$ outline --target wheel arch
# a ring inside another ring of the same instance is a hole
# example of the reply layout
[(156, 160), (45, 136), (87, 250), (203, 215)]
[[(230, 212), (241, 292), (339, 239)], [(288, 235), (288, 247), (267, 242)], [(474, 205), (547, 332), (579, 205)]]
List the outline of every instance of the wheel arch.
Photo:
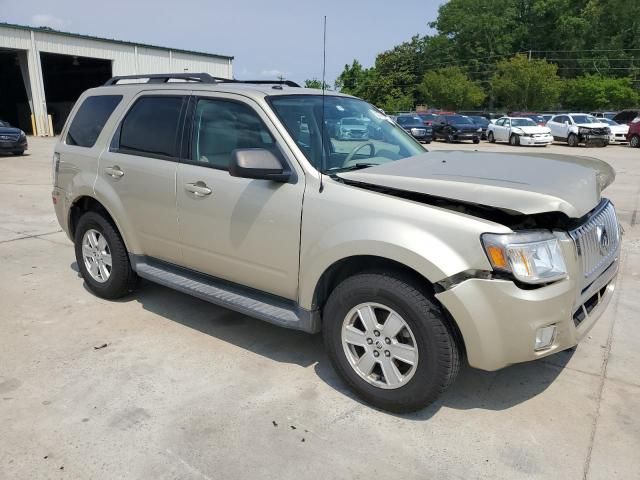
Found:
[(94, 197), (89, 195), (81, 195), (72, 201), (69, 211), (68, 220), (69, 235), (71, 239), (74, 239), (77, 226), (80, 219), (83, 214), (91, 211), (99, 213), (105, 217), (116, 229), (129, 251), (129, 247), (127, 240), (114, 216), (105, 205)]
[(433, 283), (423, 274), (399, 261), (384, 257), (373, 255), (353, 255), (336, 261), (326, 268), (316, 283), (313, 293), (312, 300), (313, 308), (322, 311), (323, 307), (333, 290), (345, 279), (358, 274), (374, 272), (385, 272), (407, 280), (426, 295), (430, 297), (444, 312), (445, 320), (462, 354), (466, 354), (466, 348), (462, 334), (454, 318), (435, 296), (436, 290)]

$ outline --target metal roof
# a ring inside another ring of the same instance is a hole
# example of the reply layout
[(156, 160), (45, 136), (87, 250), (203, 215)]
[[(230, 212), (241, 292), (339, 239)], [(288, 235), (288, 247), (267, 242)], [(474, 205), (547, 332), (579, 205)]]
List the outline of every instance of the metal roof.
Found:
[(233, 56), (224, 55), (197, 51), (174, 48), (135, 42), (112, 39), (82, 34), (61, 31), (53, 29), (49, 27), (34, 27), (3, 22), (0, 22), (0, 28), (4, 27), (49, 34), (59, 35), (76, 38), (89, 40), (110, 42), (122, 45), (137, 46), (147, 48), (165, 50), (171, 50), (172, 52), (189, 54), (217, 58), (233, 60)]

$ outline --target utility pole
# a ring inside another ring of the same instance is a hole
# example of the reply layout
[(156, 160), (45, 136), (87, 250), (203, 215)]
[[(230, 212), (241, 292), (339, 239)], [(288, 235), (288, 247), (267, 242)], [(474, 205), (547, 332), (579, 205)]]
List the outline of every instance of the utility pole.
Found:
[(532, 50), (529, 50), (528, 58), (529, 62), (531, 61), (532, 57)]

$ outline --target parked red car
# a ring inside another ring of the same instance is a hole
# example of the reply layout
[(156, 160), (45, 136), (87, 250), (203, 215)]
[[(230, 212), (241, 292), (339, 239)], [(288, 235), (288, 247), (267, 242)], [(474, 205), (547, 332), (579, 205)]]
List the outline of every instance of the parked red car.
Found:
[(636, 148), (640, 147), (640, 116), (634, 119), (629, 125), (629, 131), (627, 135), (627, 140), (630, 146)]

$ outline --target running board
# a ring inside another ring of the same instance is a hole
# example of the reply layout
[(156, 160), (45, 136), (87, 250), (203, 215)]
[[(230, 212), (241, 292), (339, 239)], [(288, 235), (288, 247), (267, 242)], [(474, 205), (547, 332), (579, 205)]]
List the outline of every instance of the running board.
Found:
[(140, 277), (215, 304), (282, 327), (304, 331), (310, 333), (316, 333), (320, 331), (320, 316), (318, 311), (309, 311), (302, 308), (295, 302), (249, 288), (176, 266), (162, 261), (139, 255), (130, 255), (132, 267)]

